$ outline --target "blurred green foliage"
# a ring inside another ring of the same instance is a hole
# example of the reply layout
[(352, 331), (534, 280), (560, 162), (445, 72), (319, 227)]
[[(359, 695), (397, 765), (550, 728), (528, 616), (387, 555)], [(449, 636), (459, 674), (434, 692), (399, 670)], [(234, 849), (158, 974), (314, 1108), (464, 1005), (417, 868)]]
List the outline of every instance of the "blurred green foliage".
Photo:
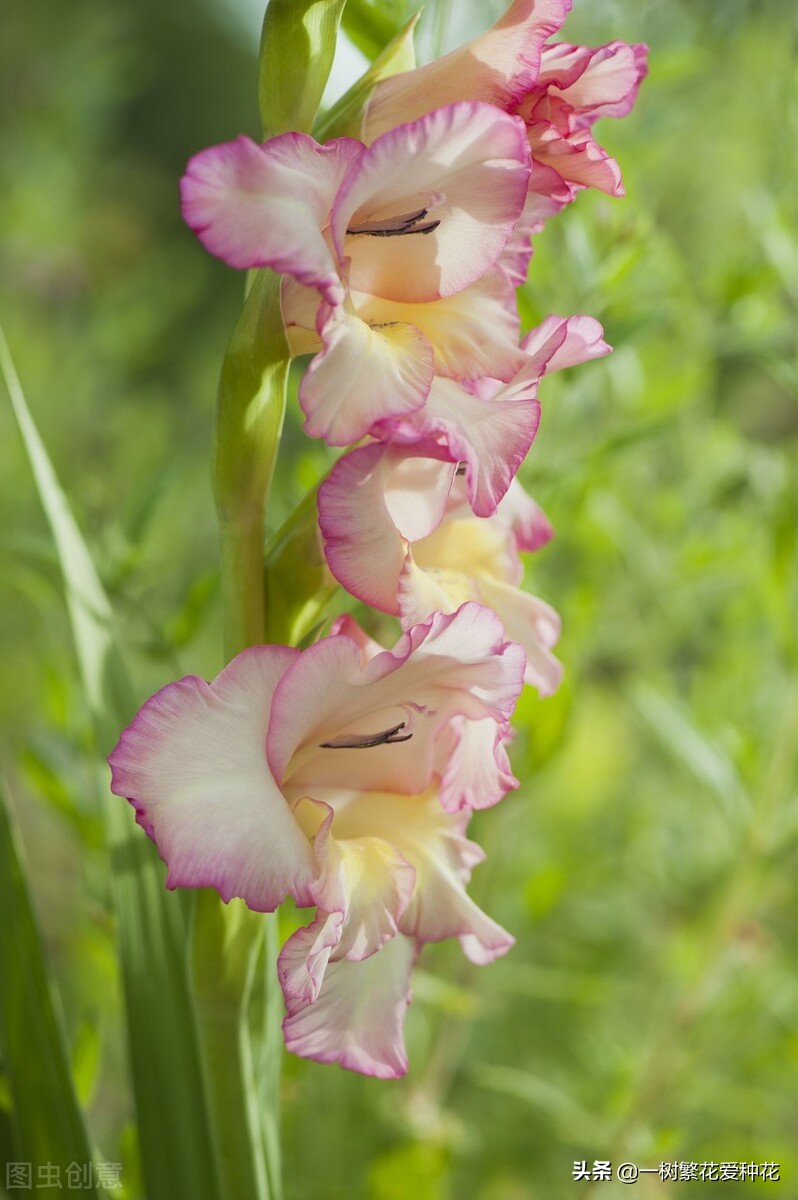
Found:
[[(543, 382), (543, 424), (523, 477), (556, 525), (557, 539), (529, 564), (529, 585), (562, 611), (567, 684), (553, 700), (522, 699), (514, 754), (522, 788), (473, 824), (489, 859), (475, 874), (473, 894), (517, 936), (515, 951), (491, 968), (471, 969), (449, 945), (424, 951), (409, 1019), (410, 1077), (392, 1086), (290, 1058), (284, 1076), (286, 1177), (289, 1200), (530, 1200), (629, 1194), (616, 1183), (574, 1184), (573, 1161), (781, 1161), (784, 1183), (690, 1183), (717, 1198), (795, 1189), (798, 1062), (798, 952), (794, 881), (798, 848), (798, 680), (796, 676), (798, 373), (795, 342), (798, 265), (795, 214), (792, 5), (775, 0), (577, 0), (565, 36), (585, 43), (648, 40), (653, 68), (631, 117), (599, 126), (599, 140), (622, 161), (627, 200), (584, 194), (540, 236), (521, 304), (527, 327), (549, 312), (588, 312), (604, 322), (614, 355)], [(220, 663), (216, 536), (208, 473), (212, 406), (221, 355), (240, 308), (242, 279), (203, 253), (178, 218), (176, 184), (186, 158), (201, 147), (258, 128), (255, 61), (260, 14), (253, 10), (249, 40), (219, 2), (37, 1), (5, 11), (1, 64), (0, 315), (41, 430), (94, 549), (145, 693), (181, 673), (213, 674)], [(9, 411), (0, 406), (5, 518), (0, 536), (0, 703), (4, 756), (94, 1137), (104, 1157), (122, 1160), (128, 1196), (138, 1196), (135, 1135), (125, 1068), (107, 859), (94, 795), (90, 737), (52, 551)], [(288, 423), (270, 526), (276, 528), (331, 461), (325, 448), (303, 438), (294, 409)], [(429, 4), (421, 52), (468, 38), (504, 5)], [(395, 26), (411, 6), (369, 4)], [(652, 1198), (665, 1190), (647, 1175), (634, 1194)]]

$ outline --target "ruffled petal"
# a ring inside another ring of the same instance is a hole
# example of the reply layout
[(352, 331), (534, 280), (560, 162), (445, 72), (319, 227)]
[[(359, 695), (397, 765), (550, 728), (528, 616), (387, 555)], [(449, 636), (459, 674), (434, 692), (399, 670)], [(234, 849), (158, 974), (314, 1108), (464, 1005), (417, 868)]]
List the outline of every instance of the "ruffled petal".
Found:
[(629, 45), (619, 40), (595, 49), (562, 44), (544, 48), (541, 65), (540, 84), (553, 84), (558, 88), (561, 99), (578, 112), (577, 127), (581, 127), (603, 116), (619, 118), (628, 114), (635, 102), (641, 83), (647, 72), (647, 48), (644, 44)]
[(413, 545), (412, 554), (419, 566), (429, 571), (456, 572), (475, 577), (487, 574), (509, 582), (519, 583), (523, 573), (513, 534), (507, 523), (498, 517), (476, 518), (467, 506), (462, 513), (447, 511), (444, 521), (430, 536)]
[(554, 529), (542, 509), (527, 493), (516, 476), (498, 507), (497, 514), (501, 521), (511, 529), (518, 551), (535, 552), (550, 541), (554, 534)]
[(612, 347), (603, 340), (603, 329), (600, 323), (593, 318), (579, 315), (566, 318), (550, 315), (537, 327), (529, 332), (522, 342), (522, 347), (530, 357), (536, 371), (541, 374), (545, 371), (549, 373), (601, 357), (611, 352)]
[(299, 401), (306, 418), (304, 429), (310, 436), (323, 438), (331, 446), (346, 446), (364, 437), (378, 420), (412, 413), (423, 404), (429, 392), (434, 370), (434, 358), (431, 346), (419, 329), (412, 325), (395, 323), (373, 328), (356, 316), (339, 307), (322, 310), (320, 330), (324, 348), (313, 360), (300, 385)]
[(401, 122), (416, 119), (434, 108), (462, 99), (480, 100), (507, 109), (517, 103), (536, 82), (540, 71), (541, 53), (545, 41), (560, 28), (571, 6), (571, 0), (514, 0), (507, 11), (491, 29), (466, 45), (420, 68), (382, 80), (373, 93), (364, 122), (364, 138), (368, 142)]
[(513, 288), (503, 267), (517, 259), (505, 249), (500, 260), (500, 267), (490, 271), (479, 280), (457, 294), (425, 304), (406, 304), (357, 294), (352, 297), (359, 315), (371, 324), (381, 325), (393, 321), (410, 323), (421, 330), (433, 348), (436, 374), (462, 379), (472, 379), (487, 375), (503, 380), (510, 380), (523, 364), (524, 356), (519, 347), (519, 321)]
[(544, 46), (542, 51), (539, 77), (532, 95), (527, 98), (527, 103), (534, 104), (540, 95), (547, 95), (554, 89), (561, 93), (574, 85), (587, 68), (593, 51), (588, 47), (558, 42)]
[(480, 602), (479, 592), (473, 581), (460, 571), (430, 566), (423, 568), (415, 562), (412, 550), (408, 550), (398, 583), (397, 596), (402, 625), (406, 629), (427, 619), (432, 612), (452, 612), (468, 601)]
[(278, 958), (278, 976), (285, 998), (296, 1003), (314, 1003), (320, 992), (331, 953), (340, 941), (343, 916), (340, 912), (330, 913), (318, 910), (312, 922), (294, 933), (285, 943)]
[(147, 701), (108, 759), (112, 769), (112, 791), (133, 803), (139, 823), (156, 844), (168, 868), (167, 887), (215, 887), (225, 901), (238, 896), (256, 911), (273, 911), (288, 893), (300, 904), (313, 903), (313, 884), (319, 872), (310, 843), (297, 824), (268, 766), (264, 749), (274, 693), (281, 677), (298, 658), (298, 651), (284, 647), (261, 646), (242, 651), (211, 684), (192, 675), (164, 688)]
[(480, 848), (462, 836), (468, 814), (447, 812), (442, 806), (435, 790), (416, 796), (400, 796), (382, 793), (368, 795), (349, 805), (335, 819), (343, 837), (356, 833), (363, 836), (380, 831), (416, 869), (416, 883), (410, 903), (401, 921), (401, 931), (422, 942), (443, 940), (455, 936), (460, 938), (469, 957), (475, 962), (487, 962), (508, 950), (513, 943), (512, 937), (478, 907), (465, 892), (471, 869), (485, 857)]
[(397, 586), (405, 555), (405, 540), (423, 537), (437, 526), (443, 515), (456, 466), (439, 448), (431, 445), (406, 451), (376, 442), (342, 457), (320, 489), (318, 499), (319, 519), (327, 560), (334, 577), (353, 595), (386, 612), (397, 613)]
[(530, 378), (526, 369), (523, 376), (518, 376), (504, 388), (494, 387), (494, 397), (476, 396), (451, 380), (436, 377), (423, 410), (413, 419), (423, 435), (441, 434), (452, 456), (465, 463), (466, 481), (473, 510), (479, 517), (493, 514), (529, 450), (537, 432), (540, 418), (540, 406), (536, 398), (537, 378)]
[(286, 943), (279, 957), (278, 974), (287, 1000), (313, 1003), (319, 996), (328, 962), (344, 959), (361, 960), (379, 951), (398, 931), (398, 923), (406, 910), (413, 890), (416, 872), (389, 843), (377, 836), (357, 837), (339, 841), (329, 832), (333, 814), (331, 809), (316, 840), (316, 848), (323, 862), (323, 874), (319, 884), (319, 898), (322, 905), (310, 925), (297, 931)]
[(440, 783), (440, 802), (449, 813), (464, 809), (483, 809), (497, 804), (509, 790), (517, 788), (519, 784), (512, 772), (505, 746), (506, 731), (492, 721), (467, 721), (457, 717), (450, 726), (451, 744), (447, 751), (446, 764)]
[(582, 187), (593, 187), (610, 195), (620, 197), (624, 195), (620, 169), (616, 160), (594, 141), (587, 129), (565, 137), (552, 125), (546, 122), (537, 122), (529, 127), (529, 137), (534, 160), (553, 169), (568, 183)]
[(323, 298), (317, 289), (304, 286), (285, 273), (281, 278), (280, 298), (283, 321), (292, 356), (315, 354), (323, 348), (318, 330), (319, 316)]
[(494, 579), (483, 578), (480, 582), (484, 602), (492, 607), (501, 620), (508, 637), (522, 645), (527, 655), (525, 682), (534, 686), (542, 697), (551, 695), (559, 688), (563, 674), (563, 666), (551, 652), (560, 635), (561, 624), (559, 616), (553, 608), (537, 597), (517, 588)]
[(370, 659), (383, 652), (384, 647), (366, 633), (351, 614), (344, 612), (331, 623), (330, 636), (344, 635), (356, 642), (360, 649), (362, 666), (366, 664)]
[(404, 1041), (405, 1014), (410, 1000), (409, 980), (417, 950), (412, 939), (397, 935), (376, 954), (359, 961), (345, 959), (328, 963), (318, 998), (312, 1004), (300, 999), (286, 998), (287, 1015), (283, 1028), (287, 1048), (298, 1055), (325, 1063), (336, 1063), (348, 1069), (383, 1079), (399, 1078), (406, 1073), (408, 1064)]
[(415, 880), (415, 870), (389, 842), (378, 836), (351, 837), (342, 839), (327, 831), (320, 844), (316, 839), (316, 848), (323, 865), (323, 872), (318, 885), (320, 903), (324, 909), (343, 914), (339, 940), (334, 953), (335, 958), (363, 959), (376, 952), (397, 933), (398, 924), (409, 903)]
[(338, 189), (365, 149), (360, 142), (342, 138), (321, 146), (304, 133), (285, 133), (260, 146), (243, 136), (199, 153), (191, 159), (181, 183), (183, 217), (209, 251), (235, 268), (267, 267), (292, 274), (299, 282), (319, 288), (331, 302), (341, 301), (344, 293), (337, 267), (323, 234)]
[(349, 277), (352, 290), (407, 303), (427, 302), (457, 293), (476, 281), (496, 262), (523, 210), (530, 174), (530, 152), (522, 121), (485, 104), (459, 103), (432, 111), (416, 122), (394, 128), (375, 141), (348, 176), (337, 197), (332, 216), (332, 235), (341, 261), (350, 259)]

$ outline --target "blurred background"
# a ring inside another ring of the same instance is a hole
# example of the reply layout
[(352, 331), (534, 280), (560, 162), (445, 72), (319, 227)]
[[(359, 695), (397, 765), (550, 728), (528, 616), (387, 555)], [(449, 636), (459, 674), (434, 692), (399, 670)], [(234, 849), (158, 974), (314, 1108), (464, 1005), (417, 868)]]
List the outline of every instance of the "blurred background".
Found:
[[(411, 1074), (392, 1085), (287, 1058), (283, 1075), (287, 1200), (552, 1200), (629, 1195), (618, 1183), (573, 1181), (573, 1162), (779, 1161), (783, 1182), (665, 1183), (647, 1174), (633, 1194), (798, 1195), (798, 935), (794, 881), (798, 855), (798, 684), (796, 654), (798, 416), (796, 182), (795, 15), (788, 0), (577, 0), (562, 36), (573, 42), (648, 41), (652, 70), (630, 117), (598, 124), (598, 141), (621, 160), (627, 199), (584, 193), (541, 234), (521, 304), (527, 329), (548, 313), (588, 313), (603, 321), (614, 355), (544, 381), (542, 430), (522, 475), (558, 530), (555, 540), (529, 563), (529, 585), (562, 612), (566, 684), (553, 700), (523, 696), (513, 757), (523, 786), (471, 826), (489, 856), (472, 881), (473, 896), (517, 936), (515, 951), (491, 968), (470, 968), (453, 946), (427, 947), (416, 975), (408, 1028)], [(5, 8), (1, 53), (0, 316), (32, 408), (118, 612), (143, 696), (181, 673), (215, 674), (220, 664), (216, 538), (208, 462), (216, 375), (241, 303), (242, 278), (205, 254), (179, 220), (176, 182), (190, 153), (243, 132), (258, 137), (255, 64), (262, 9), (254, 0), (34, 1)], [(95, 758), (52, 547), (8, 405), (0, 405), (3, 515), (0, 537), (0, 706), (2, 753), (51, 959), (63, 998), (79, 1091), (104, 1157), (121, 1161), (127, 1196), (140, 1196), (103, 828), (97, 807)], [(419, 44), (425, 57), (467, 39), (504, 11), (501, 0), (428, 2)], [(326, 449), (303, 438), (292, 406), (271, 521), (276, 526), (325, 469)], [(363, 61), (350, 45), (341, 53), (330, 87), (342, 91)], [(413, 10), (402, 0), (373, 5), (392, 22)]]

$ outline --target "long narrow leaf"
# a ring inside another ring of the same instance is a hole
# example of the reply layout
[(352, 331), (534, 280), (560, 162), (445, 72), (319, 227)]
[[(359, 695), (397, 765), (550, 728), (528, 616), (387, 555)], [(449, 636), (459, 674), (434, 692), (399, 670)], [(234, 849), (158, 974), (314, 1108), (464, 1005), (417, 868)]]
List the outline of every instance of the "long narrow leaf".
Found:
[[(134, 824), (131, 810), (109, 792), (105, 782), (105, 811), (112, 856), (112, 877), (118, 924), (119, 950), (127, 1013), (129, 1054), (137, 1111), (143, 1172), (149, 1200), (216, 1200), (215, 1167), (201, 1072), (194, 1012), (188, 983), (186, 906), (182, 898), (165, 892), (163, 870), (153, 847)], [(58, 554), (79, 662), (100, 748), (106, 754), (136, 709), (135, 696), (113, 634), (111, 609), (91, 559), (29, 411), (3, 335), (0, 330), (0, 364)]]
[(60, 1181), (66, 1181), (68, 1168), (76, 1163), (79, 1169), (91, 1162), (89, 1140), (75, 1093), (57, 996), (48, 967), (28, 888), (20, 849), (1, 781), (0, 784), (0, 1052), (11, 1083), (11, 1123), (15, 1163), (30, 1164), (32, 1181), (39, 1185), (39, 1168), (53, 1165), (53, 1186), (37, 1185), (37, 1195), (52, 1199), (61, 1194)]

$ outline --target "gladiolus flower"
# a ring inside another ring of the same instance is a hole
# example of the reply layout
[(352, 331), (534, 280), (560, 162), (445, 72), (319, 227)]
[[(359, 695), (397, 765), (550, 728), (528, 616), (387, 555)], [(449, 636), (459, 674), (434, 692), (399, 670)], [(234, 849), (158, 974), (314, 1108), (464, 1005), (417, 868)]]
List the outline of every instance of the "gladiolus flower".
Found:
[(236, 268), (269, 267), (285, 274), (282, 307), (294, 353), (318, 352), (298, 391), (309, 434), (343, 446), (362, 438), (377, 420), (409, 414), (424, 405), (435, 373), (469, 380), (491, 371), (498, 379), (510, 379), (522, 363), (506, 274), (495, 266), (524, 208), (531, 158), (523, 121), (482, 103), (452, 104), (383, 134), (369, 147), (346, 137), (321, 146), (307, 135), (287, 132), (260, 146), (244, 137), (202, 152), (191, 160), (181, 185), (184, 217), (208, 250)]
[(407, 1069), (402, 1033), (411, 966), (422, 943), (456, 936), (471, 959), (484, 963), (507, 949), (513, 940), (468, 898), (464, 885), (482, 853), (463, 836), (474, 797), (490, 803), (514, 784), (502, 745), (524, 673), (524, 652), (505, 638), (496, 616), (477, 604), (465, 604), (453, 615), (437, 614), (407, 630), (393, 651), (382, 651), (347, 620), (340, 631), (303, 651), (282, 646), (257, 646), (241, 652), (212, 683), (190, 676), (165, 687), (145, 704), (110, 756), (113, 792), (129, 799), (168, 867), (167, 886), (215, 887), (225, 901), (240, 896), (255, 911), (272, 911), (289, 894), (300, 905), (317, 905), (314, 921), (288, 939), (278, 969), (289, 1012), (283, 1027), (290, 1050), (381, 1077), (396, 1077)]
[(539, 549), (553, 534), (547, 519), (515, 479), (492, 517), (475, 517), (468, 500), (464, 475), (457, 474), (456, 465), (435, 456), (440, 453), (434, 445), (401, 446), (376, 443), (357, 449), (340, 461), (319, 492), (319, 516), (328, 563), (334, 576), (352, 594), (373, 607), (399, 616), (407, 628), (435, 611), (453, 611), (466, 601), (475, 601), (494, 609), (508, 636), (523, 646), (527, 659), (525, 682), (536, 687), (542, 697), (554, 693), (561, 682), (562, 666), (551, 652), (560, 634), (560, 619), (550, 605), (521, 589), (523, 567), (519, 552)]
[(545, 220), (570, 202), (581, 188), (592, 186), (613, 195), (623, 195), (619, 165), (591, 138), (590, 127), (602, 116), (621, 117), (629, 113), (646, 72), (646, 47), (617, 41), (595, 49), (562, 43), (544, 44), (562, 25), (571, 7), (571, 0), (516, 0), (492, 28), (468, 44), (424, 66), (380, 81), (372, 94), (363, 119), (363, 138), (367, 143), (395, 124), (416, 119), (441, 104), (467, 99), (480, 100), (521, 116), (526, 124), (533, 160), (529, 200), (523, 221), (527, 233), (537, 232)]

